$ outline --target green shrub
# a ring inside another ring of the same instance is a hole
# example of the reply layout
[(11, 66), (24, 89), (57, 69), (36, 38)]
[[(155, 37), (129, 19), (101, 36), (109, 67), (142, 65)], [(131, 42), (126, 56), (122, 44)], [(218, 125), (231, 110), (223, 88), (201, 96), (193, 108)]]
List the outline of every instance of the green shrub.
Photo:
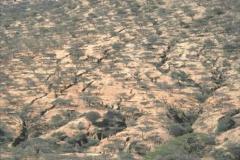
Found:
[(193, 111), (185, 112), (177, 108), (173, 107), (169, 107), (167, 108), (168, 110), (168, 117), (170, 117), (173, 121), (174, 119), (174, 122), (182, 124), (190, 124), (190, 125), (194, 123), (198, 116), (198, 112), (200, 111)]
[(156, 44), (159, 40), (159, 39), (158, 35), (153, 35), (155, 34), (151, 35), (148, 37), (148, 43), (151, 45)]
[(57, 128), (65, 124), (66, 123), (64, 118), (62, 116), (58, 114), (58, 115), (53, 116), (51, 119), (50, 126), (56, 128)]
[(183, 71), (173, 71), (171, 74), (171, 76), (172, 78), (177, 80), (180, 81), (184, 81), (188, 80), (189, 76), (190, 75), (188, 75)]
[(89, 137), (84, 133), (81, 132), (76, 135), (72, 137), (63, 138), (66, 143), (65, 142), (62, 146), (61, 144), (61, 150), (64, 152), (81, 151), (82, 151), (87, 148), (94, 145), (98, 144), (99, 141), (98, 140), (91, 138), (93, 137)]
[(59, 98), (52, 102), (53, 105), (60, 105), (65, 106), (66, 105), (70, 105), (72, 101), (68, 99), (65, 99)]
[(121, 160), (133, 160), (133, 156), (129, 153), (127, 152), (119, 152), (118, 155), (118, 159)]
[(12, 140), (12, 136), (11, 135), (7, 130), (6, 126), (2, 124), (0, 124), (0, 145), (5, 144), (7, 142), (11, 141)]
[(166, 159), (171, 160), (169, 159), (175, 160), (170, 156), (174, 156), (173, 153), (174, 153), (177, 155), (184, 157), (195, 157), (195, 159), (202, 156), (204, 154), (204, 150), (206, 146), (211, 145), (213, 145), (215, 142), (214, 138), (205, 134), (191, 133), (190, 134), (186, 134), (182, 136), (175, 138), (169, 141), (165, 144), (160, 145), (159, 147), (155, 149), (155, 151), (149, 153), (145, 158), (145, 160), (162, 160)]
[(226, 42), (223, 47), (223, 49), (225, 53), (225, 55), (231, 55), (238, 52), (236, 51), (240, 48), (238, 44), (233, 42), (232, 43)]
[(113, 49), (118, 51), (119, 50), (123, 47), (123, 44), (119, 43), (115, 43), (111, 45), (113, 46), (112, 47)]
[(50, 153), (56, 153), (59, 147), (59, 145), (54, 142), (55, 141), (40, 139), (42, 138), (32, 138), (34, 139), (30, 139), (24, 142), (23, 142), (14, 148), (13, 149), (13, 154), (17, 156), (15, 157), (19, 157), (20, 155), (20, 159), (25, 159), (27, 157), (34, 157), (41, 153), (47, 154)]
[(183, 10), (186, 15), (193, 18), (196, 13), (195, 12), (191, 7), (192, 6), (185, 6), (181, 8), (183, 9)]
[(170, 134), (176, 136), (181, 136), (187, 133), (193, 132), (192, 131), (191, 125), (187, 124), (184, 125), (176, 123), (174, 123), (170, 125), (168, 129), (169, 129)]
[(211, 90), (209, 86), (203, 84), (203, 85), (198, 86), (200, 87), (200, 93), (199, 91), (196, 95), (196, 99), (201, 103), (205, 102), (209, 97), (210, 96), (211, 96), (213, 91)]
[(226, 149), (221, 148), (216, 150), (213, 152), (213, 156), (215, 159), (216, 160), (236, 160), (240, 159), (240, 145), (238, 144), (230, 144), (226, 146)]
[(56, 138), (56, 139), (61, 141), (65, 140), (68, 136), (63, 132), (57, 132), (53, 134), (52, 133), (52, 137)]
[(169, 133), (172, 135), (177, 136), (181, 136), (185, 134), (190, 133), (193, 131), (191, 126), (192, 126), (193, 122), (194, 123), (198, 116), (199, 112), (200, 111), (191, 111), (185, 112), (177, 108), (173, 107), (169, 106), (171, 107), (168, 107), (168, 112), (167, 116), (173, 121), (168, 127)]
[(87, 119), (93, 123), (95, 123), (100, 117), (101, 119), (101, 115), (97, 112), (92, 111), (88, 112), (85, 114), (85, 115)]
[(204, 43), (203, 48), (208, 49), (213, 49), (216, 45), (214, 41), (210, 39), (208, 39), (204, 41)]
[(160, 156), (155, 158), (154, 160), (196, 160), (200, 160), (200, 158), (194, 155), (183, 155), (180, 153), (174, 153), (171, 155), (167, 155), (169, 156), (164, 157), (164, 159)]
[(149, 150), (147, 146), (144, 144), (140, 143), (136, 143), (134, 147), (135, 152), (138, 154), (144, 156), (142, 155), (146, 155), (147, 151)]
[(67, 111), (64, 111), (60, 114), (58, 114), (52, 117), (49, 125), (51, 126), (49, 127), (57, 128), (62, 126), (66, 124), (70, 121), (76, 118), (77, 117), (77, 113), (73, 111), (65, 110)]
[(234, 120), (231, 118), (232, 117), (227, 115), (222, 117), (218, 120), (217, 131), (218, 132), (223, 132), (233, 128), (235, 124)]
[(228, 150), (232, 155), (235, 159), (240, 159), (240, 143), (236, 144), (228, 144), (227, 146)]

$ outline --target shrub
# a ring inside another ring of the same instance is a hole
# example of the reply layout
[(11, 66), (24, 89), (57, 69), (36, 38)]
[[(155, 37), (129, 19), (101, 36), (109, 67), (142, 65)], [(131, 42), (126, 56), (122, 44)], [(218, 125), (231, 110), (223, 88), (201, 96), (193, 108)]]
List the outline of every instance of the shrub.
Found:
[(52, 127), (57, 128), (65, 124), (66, 123), (64, 119), (61, 115), (58, 114), (58, 115), (53, 116), (51, 120), (50, 125)]
[(189, 75), (188, 75), (183, 71), (175, 71), (171, 73), (171, 77), (174, 79), (178, 80), (179, 81), (187, 81), (189, 79)]
[(136, 152), (138, 154), (143, 156), (144, 154), (145, 156), (148, 150), (148, 147), (145, 145), (141, 143), (136, 143), (134, 147), (134, 149)]
[(183, 134), (189, 133), (193, 131), (191, 127), (191, 125), (187, 124), (186, 125), (182, 125), (177, 123), (174, 123), (170, 125), (169, 128), (168, 128), (171, 135), (178, 136), (185, 135)]
[(120, 112), (112, 111), (109, 110), (106, 114), (104, 114), (102, 119), (99, 121), (94, 122), (94, 124), (96, 127), (96, 134), (99, 140), (100, 140), (109, 136), (116, 134), (116, 133), (121, 131), (127, 127), (126, 123), (125, 118)]
[(209, 97), (209, 93), (203, 92), (196, 94), (196, 99), (201, 103), (205, 102), (208, 98)]
[(198, 116), (199, 112), (200, 111), (191, 111), (185, 112), (172, 106), (168, 107), (168, 112), (167, 116), (172, 120), (175, 121), (169, 125), (168, 129), (170, 133), (171, 134), (175, 136), (182, 136), (183, 134), (190, 133), (193, 131), (191, 126), (192, 126), (193, 122), (194, 123)]
[(200, 160), (200, 158), (196, 156), (192, 155), (183, 155), (180, 153), (174, 153), (171, 155), (169, 155), (164, 158), (164, 159), (160, 156), (155, 158), (154, 160)]
[(86, 137), (88, 136), (84, 133), (82, 132), (79, 132), (78, 134), (73, 137), (68, 137), (65, 139), (64, 140), (66, 143), (61, 146), (62, 151), (64, 152), (81, 151), (82, 151), (87, 148), (91, 146), (96, 145), (99, 141), (90, 137)]
[(53, 105), (62, 105), (63, 106), (70, 105), (72, 101), (68, 99), (65, 99), (59, 98), (52, 102)]
[(51, 127), (56, 128), (60, 127), (66, 124), (70, 121), (76, 118), (77, 117), (77, 113), (73, 111), (65, 110), (67, 111), (63, 111), (62, 114), (58, 114), (52, 117), (50, 124)]
[(218, 132), (223, 132), (233, 128), (235, 124), (234, 120), (231, 118), (232, 117), (227, 115), (222, 117), (218, 120), (217, 131)]
[(1, 145), (12, 140), (12, 136), (11, 135), (7, 130), (6, 126), (2, 124), (0, 124), (0, 145)]
[(235, 159), (240, 159), (240, 144), (239, 143), (237, 144), (229, 144), (227, 145), (228, 149), (228, 151), (232, 154)]
[(41, 139), (42, 138), (33, 138), (21, 143), (17, 147), (13, 148), (13, 154), (16, 155), (17, 158), (21, 159), (25, 159), (27, 157), (35, 157), (40, 153), (48, 154), (51, 153), (55, 153), (58, 149), (59, 145), (57, 145), (54, 141)]
[(181, 110), (174, 107), (168, 107), (168, 117), (169, 117), (175, 121), (173, 122), (184, 124), (189, 123), (190, 125), (194, 123), (198, 116), (198, 112), (194, 111), (190, 111), (185, 113), (185, 112)]
[(148, 38), (148, 42), (151, 46), (152, 45), (158, 42), (159, 40), (159, 39), (158, 35), (150, 35)]
[(238, 44), (233, 42), (229, 43), (231, 42), (226, 42), (223, 47), (224, 53), (225, 51), (225, 55), (231, 55), (235, 53), (237, 53), (237, 49), (239, 49), (240, 48)]
[[(145, 158), (147, 160), (172, 160), (170, 159), (174, 160), (174, 156), (184, 157), (187, 159), (190, 158), (194, 157), (196, 159), (204, 154), (204, 150), (206, 146), (214, 144), (215, 140), (214, 141), (214, 137), (209, 136), (205, 134), (195, 133), (189, 133), (191, 134), (186, 134), (183, 136), (178, 137), (173, 139), (169, 141), (165, 144), (160, 145), (155, 151), (149, 153)], [(174, 152), (177, 155), (173, 155)]]
[(221, 148), (222, 149), (218, 149), (214, 151), (213, 156), (215, 159), (216, 160), (236, 160), (231, 154), (229, 151)]
[(111, 45), (113, 46), (112, 47), (113, 49), (118, 51), (119, 50), (124, 46), (120, 43), (115, 43)]
[(208, 39), (204, 41), (204, 43), (203, 48), (206, 49), (213, 49), (216, 45), (214, 41), (210, 39)]
[(56, 138), (56, 139), (61, 141), (65, 140), (68, 136), (63, 132), (57, 132), (53, 134), (52, 133), (52, 137)]
[(72, 144), (76, 144), (76, 143), (80, 145), (78, 146), (83, 146), (81, 145), (88, 143), (88, 138), (87, 140), (86, 134), (80, 132), (80, 133), (73, 137), (68, 139), (68, 143)]
[(92, 111), (87, 113), (85, 114), (87, 115), (85, 115), (87, 119), (93, 123), (94, 123), (100, 118), (101, 118), (100, 114), (97, 112)]
[(119, 152), (118, 155), (118, 159), (125, 160), (133, 160), (133, 157), (130, 153), (126, 152)]

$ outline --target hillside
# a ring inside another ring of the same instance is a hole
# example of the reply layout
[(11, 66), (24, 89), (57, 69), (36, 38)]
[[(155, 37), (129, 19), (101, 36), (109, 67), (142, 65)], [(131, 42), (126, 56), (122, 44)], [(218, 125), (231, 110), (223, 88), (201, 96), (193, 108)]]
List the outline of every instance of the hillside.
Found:
[(0, 0), (0, 160), (7, 160), (78, 160), (142, 160), (240, 160), (240, 0), (234, 0), (57, 0)]

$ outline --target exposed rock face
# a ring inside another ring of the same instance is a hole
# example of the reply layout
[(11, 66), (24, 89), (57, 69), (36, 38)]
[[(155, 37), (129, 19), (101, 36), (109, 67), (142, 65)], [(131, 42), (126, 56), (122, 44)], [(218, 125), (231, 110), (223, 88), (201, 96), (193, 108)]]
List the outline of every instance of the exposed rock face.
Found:
[[(124, 1), (118, 0), (0, 0), (0, 155), (6, 159), (109, 159), (143, 159), (149, 155), (153, 159), (212, 159), (220, 160), (225, 159), (239, 159), (240, 123), (240, 55), (240, 26), (240, 4), (239, 0), (130, 0)], [(175, 147), (175, 154), (161, 154), (169, 152), (169, 147)], [(160, 145), (160, 151), (156, 155), (150, 153)]]

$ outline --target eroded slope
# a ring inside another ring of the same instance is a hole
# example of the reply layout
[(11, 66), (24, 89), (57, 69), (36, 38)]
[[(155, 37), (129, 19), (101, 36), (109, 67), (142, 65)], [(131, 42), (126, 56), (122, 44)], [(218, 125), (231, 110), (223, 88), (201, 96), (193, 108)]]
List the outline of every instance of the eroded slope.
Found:
[[(217, 152), (229, 154), (229, 146), (237, 145), (236, 140), (240, 138), (239, 133), (240, 79), (239, 38), (240, 12), (239, 14), (240, 3), (236, 0), (225, 1), (221, 0), (202, 1), (198, 0), (163, 0), (159, 1), (151, 0), (128, 0), (124, 1), (112, 0), (101, 1), (95, 0), (82, 1), (76, 0), (45, 0), (20, 0), (15, 2), (5, 1), (0, 1), (0, 32), (1, 36), (0, 57), (0, 104), (1, 126), (0, 130), (1, 152), (3, 159), (11, 158), (52, 159), (86, 158), (99, 159), (141, 159), (150, 151), (169, 140), (192, 132), (205, 134), (213, 136), (216, 142), (200, 155), (194, 155), (194, 159), (201, 158), (219, 159)], [(230, 152), (232, 158), (239, 156)]]

